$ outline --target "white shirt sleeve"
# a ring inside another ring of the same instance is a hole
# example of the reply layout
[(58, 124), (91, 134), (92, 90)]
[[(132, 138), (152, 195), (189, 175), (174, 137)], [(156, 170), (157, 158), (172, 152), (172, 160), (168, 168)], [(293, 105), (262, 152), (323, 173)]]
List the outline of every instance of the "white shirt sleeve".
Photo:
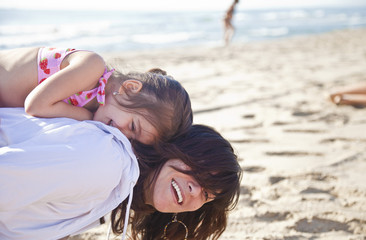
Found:
[[(121, 162), (111, 160), (120, 160), (119, 151), (114, 150), (117, 146), (111, 134), (106, 134), (95, 126), (84, 122), (80, 122), (67, 119), (45, 125), (40, 120), (30, 121), (16, 121), (13, 117), (10, 127), (0, 127), (7, 134), (5, 138), (9, 145), (0, 148), (0, 183), (0, 207), (0, 211), (16, 209), (38, 201), (51, 201), (63, 199), (74, 202), (80, 200), (85, 201), (91, 201), (110, 192), (119, 182), (120, 174), (110, 174), (112, 168), (121, 169)], [(20, 140), (21, 133), (25, 134)], [(107, 179), (103, 178), (109, 175)]]
[[(49, 236), (63, 236), (62, 230), (67, 235), (79, 230), (97, 220), (117, 206), (129, 193), (121, 194), (128, 179), (133, 177), (136, 182), (138, 175), (138, 170), (136, 160), (128, 141), (119, 131), (101, 123), (85, 122), (65, 118), (45, 119), (31, 117), (25, 114), (23, 109), (0, 109), (0, 161), (0, 238), (5, 231), (13, 239), (31, 239), (34, 233), (37, 239), (53, 239)], [(23, 229), (22, 233), (18, 236), (15, 229)], [(109, 131), (115, 131), (112, 135)]]

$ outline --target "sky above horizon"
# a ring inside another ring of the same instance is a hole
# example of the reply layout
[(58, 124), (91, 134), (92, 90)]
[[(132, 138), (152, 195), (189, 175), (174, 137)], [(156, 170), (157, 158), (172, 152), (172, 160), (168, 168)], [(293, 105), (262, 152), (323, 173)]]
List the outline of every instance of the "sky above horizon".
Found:
[[(233, 0), (149, 0), (104, 0), (100, 1), (80, 0), (63, 0), (61, 5), (61, 1), (47, 0), (0, 0), (0, 8), (37, 9), (84, 10), (116, 10), (139, 11), (171, 11), (196, 10), (200, 11), (205, 10), (219, 10), (226, 9), (231, 4)], [(276, 8), (299, 7), (313, 7), (330, 6), (334, 7), (351, 6), (366, 6), (366, 0), (241, 0), (238, 6), (238, 9), (251, 9)]]

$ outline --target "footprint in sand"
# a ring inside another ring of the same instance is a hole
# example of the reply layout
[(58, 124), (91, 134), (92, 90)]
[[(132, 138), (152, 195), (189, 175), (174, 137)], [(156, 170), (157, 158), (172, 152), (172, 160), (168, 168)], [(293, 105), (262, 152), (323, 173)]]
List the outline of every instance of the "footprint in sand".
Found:
[(234, 140), (228, 140), (232, 143), (267, 143), (271, 142), (267, 139), (238, 139)]
[(313, 122), (322, 121), (323, 121), (329, 124), (345, 124), (349, 122), (349, 116), (348, 116), (344, 114), (330, 113), (331, 114), (327, 114), (318, 118), (310, 120)]
[(253, 129), (262, 127), (263, 126), (263, 122), (258, 122), (260, 123), (249, 124), (251, 125), (240, 126), (236, 127), (229, 128), (227, 129), (231, 131), (242, 130)]
[(307, 133), (312, 134), (325, 133), (328, 131), (316, 129), (286, 129), (282, 131), (285, 131), (283, 132), (292, 133)]
[(350, 226), (346, 223), (344, 223), (327, 219), (325, 219), (319, 218), (314, 216), (310, 219), (303, 218), (296, 222), (294, 227), (296, 231), (308, 233), (321, 233), (333, 231), (340, 231), (351, 232), (350, 230)]
[(307, 189), (301, 191), (300, 193), (303, 194), (327, 194), (331, 195), (331, 193), (327, 190), (323, 190), (311, 187), (310, 187), (306, 188)]
[(263, 214), (257, 215), (254, 217), (261, 221), (273, 222), (274, 221), (283, 221), (291, 217), (291, 213), (287, 211), (285, 212), (272, 212), (268, 211)]
[(356, 161), (362, 158), (360, 157), (363, 157), (363, 152), (359, 152), (355, 154), (353, 154), (350, 156), (340, 160), (340, 161), (334, 163), (329, 166), (333, 167), (336, 167)]
[(269, 176), (269, 181), (272, 185), (277, 183), (287, 178), (280, 176), (271, 176), (270, 178)]
[(260, 166), (246, 166), (248, 167), (243, 167), (243, 171), (250, 172), (250, 173), (254, 173), (261, 172), (265, 170), (265, 168)]
[(252, 195), (252, 190), (254, 189), (247, 186), (241, 186), (240, 189), (240, 195), (250, 195), (248, 196)]
[[(350, 227), (350, 230), (355, 234), (359, 234), (364, 236), (366, 236), (366, 222), (365, 220), (357, 219), (353, 219), (349, 221), (347, 221), (347, 223)], [(364, 237), (363, 240), (365, 240), (366, 238), (366, 237)]]
[(295, 124), (299, 123), (297, 122), (293, 122), (279, 121), (274, 121), (272, 124), (272, 125), (277, 126), (281, 126)]
[(324, 190), (316, 188), (310, 187), (308, 187), (300, 192), (300, 194), (304, 194), (304, 198), (305, 197), (303, 200), (307, 199), (311, 199), (320, 201), (325, 200), (332, 200), (336, 199), (336, 196), (333, 195), (330, 190)]
[(247, 119), (251, 119), (255, 118), (255, 114), (245, 114), (241, 116), (243, 117), (241, 118)]
[(310, 116), (314, 114), (319, 113), (319, 111), (307, 111), (295, 110), (292, 114), (293, 116), (300, 117), (305, 117)]
[(258, 206), (264, 204), (260, 201), (255, 199), (252, 199), (252, 192), (256, 190), (256, 188), (252, 186), (241, 186), (240, 189), (240, 204), (242, 204), (246, 206), (253, 207)]
[(320, 141), (321, 144), (325, 144), (339, 142), (366, 142), (366, 139), (349, 138), (337, 137), (333, 137), (335, 138), (327, 138)]
[(324, 181), (328, 182), (332, 181), (337, 180), (337, 177), (326, 174), (319, 172), (313, 172), (306, 174), (298, 175), (299, 178), (306, 178), (304, 179), (310, 178), (311, 180), (320, 181)]
[(298, 157), (305, 156), (323, 156), (323, 153), (313, 152), (295, 151), (268, 151), (264, 153), (269, 156), (284, 156), (289, 157), (294, 156), (292, 157), (300, 156)]

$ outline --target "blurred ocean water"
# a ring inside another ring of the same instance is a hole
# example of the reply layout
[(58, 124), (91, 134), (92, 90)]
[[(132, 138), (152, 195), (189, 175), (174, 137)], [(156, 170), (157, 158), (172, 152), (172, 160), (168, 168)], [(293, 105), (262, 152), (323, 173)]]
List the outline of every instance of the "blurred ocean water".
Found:
[[(33, 10), (0, 9), (0, 49), (34, 46), (46, 46), (69, 47), (104, 52), (134, 50), (142, 50), (160, 48), (192, 46), (200, 45), (211, 46), (222, 45), (223, 26), (222, 19), (225, 11), (207, 12), (129, 12), (107, 11), (55, 11)], [(239, 11), (235, 13), (233, 24), (237, 27), (233, 42), (247, 42), (286, 37), (295, 35), (314, 34), (340, 29), (357, 28), (366, 27), (366, 8), (302, 8), (296, 9), (257, 10)]]

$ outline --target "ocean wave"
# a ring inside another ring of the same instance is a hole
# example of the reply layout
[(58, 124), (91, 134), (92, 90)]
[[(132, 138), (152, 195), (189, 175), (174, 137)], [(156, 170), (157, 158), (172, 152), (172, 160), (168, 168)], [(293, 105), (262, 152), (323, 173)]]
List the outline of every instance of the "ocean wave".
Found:
[(303, 19), (308, 18), (310, 14), (306, 11), (302, 10), (293, 10), (289, 11), (273, 11), (262, 13), (260, 16), (262, 19), (268, 21), (290, 19)]
[(250, 35), (252, 36), (259, 37), (270, 37), (268, 36), (275, 37), (284, 36), (288, 34), (289, 33), (289, 29), (285, 27), (281, 27), (279, 28), (264, 28), (254, 29), (250, 31)]
[(197, 35), (195, 33), (185, 32), (176, 32), (176, 33), (156, 34), (157, 33), (149, 34), (140, 34), (134, 35), (130, 38), (134, 41), (138, 43), (160, 44), (187, 41), (195, 35)]
[[(44, 11), (38, 10), (30, 11), (0, 9), (0, 49), (43, 45), (72, 47), (97, 51), (110, 51), (147, 49), (191, 45), (198, 45), (217, 44), (223, 41), (223, 30), (222, 19), (225, 11), (219, 12), (182, 12), (140, 13), (111, 11), (107, 12), (100, 11), (90, 12), (84, 12), (73, 11), (66, 14), (62, 11)], [(233, 41), (252, 41), (290, 36), (300, 34), (312, 34), (347, 28), (366, 27), (366, 9), (355, 8), (347, 9), (316, 8), (310, 9), (247, 10), (237, 11), (234, 16), (233, 21), (236, 30)]]

